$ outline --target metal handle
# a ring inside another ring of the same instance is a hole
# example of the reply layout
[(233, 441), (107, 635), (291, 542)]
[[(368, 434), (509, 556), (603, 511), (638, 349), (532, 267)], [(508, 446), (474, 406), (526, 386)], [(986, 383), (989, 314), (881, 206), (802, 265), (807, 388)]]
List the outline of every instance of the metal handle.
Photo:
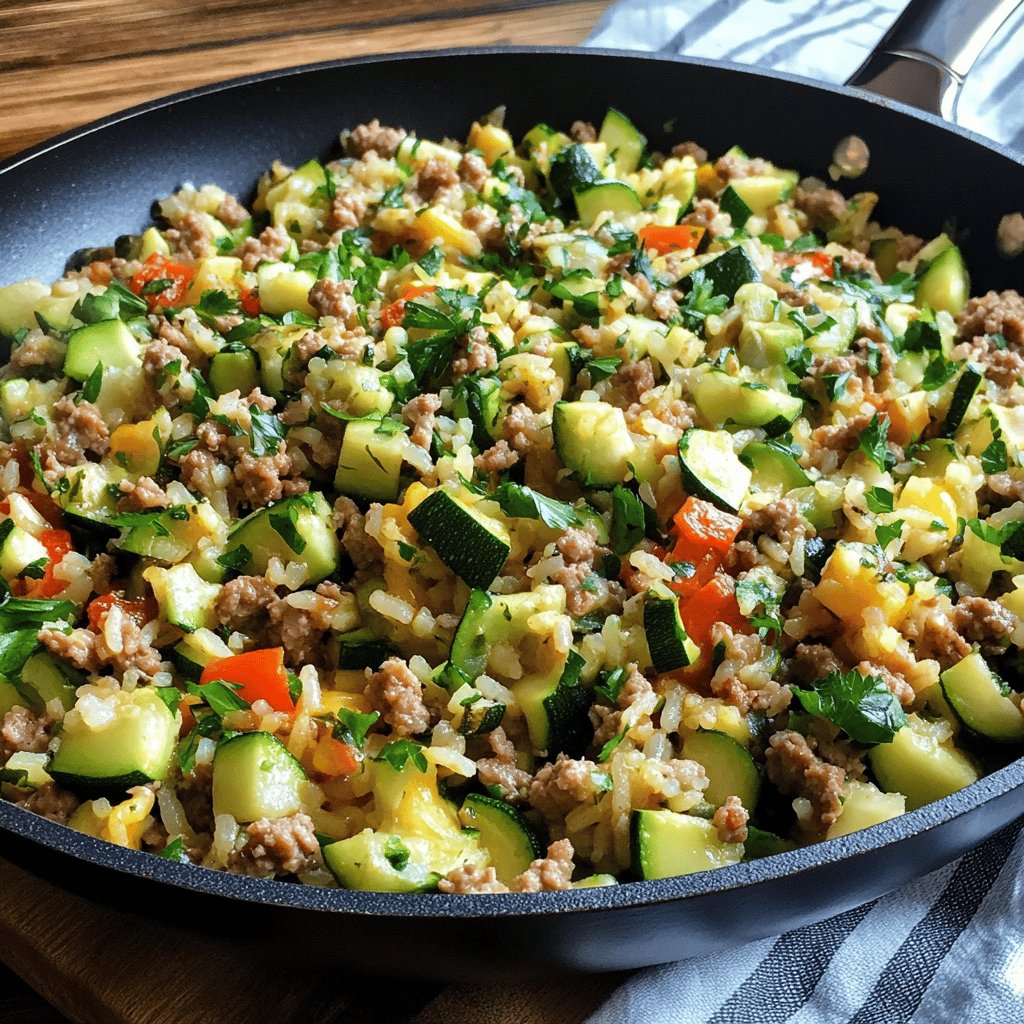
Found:
[(992, 37), (1024, 0), (912, 0), (903, 14), (847, 83), (921, 108), (950, 120), (955, 120), (956, 106), (964, 79)]

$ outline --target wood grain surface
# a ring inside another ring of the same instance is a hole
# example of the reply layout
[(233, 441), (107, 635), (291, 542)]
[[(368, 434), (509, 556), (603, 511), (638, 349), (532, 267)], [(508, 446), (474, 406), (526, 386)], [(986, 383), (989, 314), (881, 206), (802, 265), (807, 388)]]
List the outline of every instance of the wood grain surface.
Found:
[(231, 0), (167, 0), (163, 4), (117, 0), (1, 0), (0, 5), (0, 158), (75, 126), (135, 104), (193, 86), (269, 69), (373, 53), (487, 44), (574, 44), (582, 41), (609, 4), (607, 0), (562, 3), (555, 0), (409, 0), (398, 6), (375, 0)]
[[(369, 53), (487, 44), (573, 44), (583, 41), (610, 1), (558, 2), (554, 0), (408, 0), (397, 6), (374, 0), (147, 0), (0, 0), (0, 159), (82, 123), (171, 92), (258, 71)], [(389, 981), (382, 1001), (380, 981), (340, 977), (334, 965), (301, 979), (276, 971), (272, 958), (239, 958), (235, 947), (207, 940), (198, 950), (193, 936), (67, 894), (0, 860), (0, 960), (53, 1005), (49, 1005), (0, 967), (0, 1024), (161, 1024), (248, 1024), (254, 1019), (284, 1024), (576, 1024), (586, 1018), (622, 979), (612, 976), (566, 979), (541, 985), (457, 987)]]

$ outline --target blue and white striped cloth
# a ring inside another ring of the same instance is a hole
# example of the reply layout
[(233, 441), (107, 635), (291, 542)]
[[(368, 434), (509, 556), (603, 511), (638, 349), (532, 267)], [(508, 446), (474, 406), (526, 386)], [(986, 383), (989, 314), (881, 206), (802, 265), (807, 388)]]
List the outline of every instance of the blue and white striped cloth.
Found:
[[(1011, 1024), (1024, 1023), (1024, 835), (1020, 821), (954, 863), (880, 899), (820, 923), (722, 953), (636, 972), (590, 1019), (587, 1024)], [(671, 52), (761, 65), (831, 82), (841, 82), (856, 69), (905, 6), (903, 0), (623, 0), (609, 10), (588, 42), (596, 46)], [(966, 82), (958, 110), (958, 123), (1024, 150), (1024, 6), (987, 49)]]

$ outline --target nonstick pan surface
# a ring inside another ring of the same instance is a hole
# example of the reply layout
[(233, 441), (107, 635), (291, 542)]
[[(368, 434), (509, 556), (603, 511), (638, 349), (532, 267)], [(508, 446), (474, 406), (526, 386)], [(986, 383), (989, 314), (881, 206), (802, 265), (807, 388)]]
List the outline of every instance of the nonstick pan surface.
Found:
[[(143, 228), (152, 201), (186, 182), (218, 184), (245, 197), (274, 157), (293, 164), (312, 156), (336, 156), (338, 130), (376, 117), (428, 137), (463, 134), (473, 119), (503, 103), (514, 136), (541, 120), (561, 126), (579, 118), (598, 120), (610, 104), (626, 110), (657, 149), (691, 138), (717, 153), (736, 143), (781, 165), (824, 177), (836, 141), (856, 133), (871, 147), (871, 165), (855, 189), (879, 192), (879, 218), (929, 238), (953, 225), (974, 279), (974, 293), (1020, 285), (1023, 262), (1000, 259), (994, 239), (1000, 217), (1022, 206), (1024, 163), (1010, 151), (910, 108), (858, 92), (718, 63), (582, 49), (453, 51), (355, 60), (274, 72), (181, 94), (120, 114), (43, 144), (0, 165), (0, 281), (60, 276), (69, 253)], [(193, 868), (103, 843), (0, 801), (0, 853), (68, 888), (157, 917), (273, 942), (285, 960), (343, 955), (345, 965), (397, 974), (477, 980), (567, 970), (615, 970), (703, 954), (819, 920), (875, 897), (954, 859), (1024, 811), (1024, 761), (1018, 760), (955, 795), (861, 833), (758, 861), (679, 878), (560, 893), (474, 897), (390, 894), (314, 889)]]

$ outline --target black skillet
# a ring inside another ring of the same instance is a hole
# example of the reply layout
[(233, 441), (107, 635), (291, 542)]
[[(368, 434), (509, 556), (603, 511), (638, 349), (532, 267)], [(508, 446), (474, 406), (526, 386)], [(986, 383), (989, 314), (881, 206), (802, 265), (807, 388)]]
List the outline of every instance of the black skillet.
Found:
[[(926, 114), (859, 91), (718, 64), (598, 50), (468, 50), (363, 59), (264, 74), (163, 99), (65, 135), (0, 165), (0, 280), (59, 277), (68, 253), (144, 227), (151, 202), (187, 181), (215, 182), (244, 196), (275, 156), (294, 164), (312, 155), (335, 156), (336, 131), (376, 116), (429, 137), (461, 136), (474, 118), (500, 104), (508, 105), (508, 123), (515, 135), (540, 120), (563, 126), (578, 118), (599, 119), (609, 104), (628, 110), (657, 149), (687, 137), (718, 153), (735, 143), (784, 165), (824, 176), (836, 141), (852, 132), (867, 140), (871, 166), (855, 187), (879, 192), (881, 219), (930, 238), (954, 217), (977, 291), (1021, 284), (1024, 260), (1000, 260), (994, 242), (998, 220), (1024, 204), (1024, 164), (1020, 156)], [(462, 980), (572, 970), (613, 970), (683, 958), (736, 945), (822, 919), (875, 897), (954, 859), (1024, 811), (1024, 760), (1017, 760), (958, 794), (858, 834), (765, 859), (686, 877), (561, 893), (475, 897), (387, 894), (316, 889), (193, 868), (103, 843), (0, 801), (0, 853), (71, 890), (144, 911), (151, 917), (264, 938), (286, 959), (327, 956), (356, 968)], [(957, 78), (936, 60), (891, 56), (916, 50), (947, 57), (954, 73), (969, 67), (956, 17), (985, 8), (992, 23), (1016, 3), (955, 3), (951, 33), (927, 17), (943, 4), (917, 2), (858, 80), (913, 77), (923, 83), (923, 99), (949, 106)]]

